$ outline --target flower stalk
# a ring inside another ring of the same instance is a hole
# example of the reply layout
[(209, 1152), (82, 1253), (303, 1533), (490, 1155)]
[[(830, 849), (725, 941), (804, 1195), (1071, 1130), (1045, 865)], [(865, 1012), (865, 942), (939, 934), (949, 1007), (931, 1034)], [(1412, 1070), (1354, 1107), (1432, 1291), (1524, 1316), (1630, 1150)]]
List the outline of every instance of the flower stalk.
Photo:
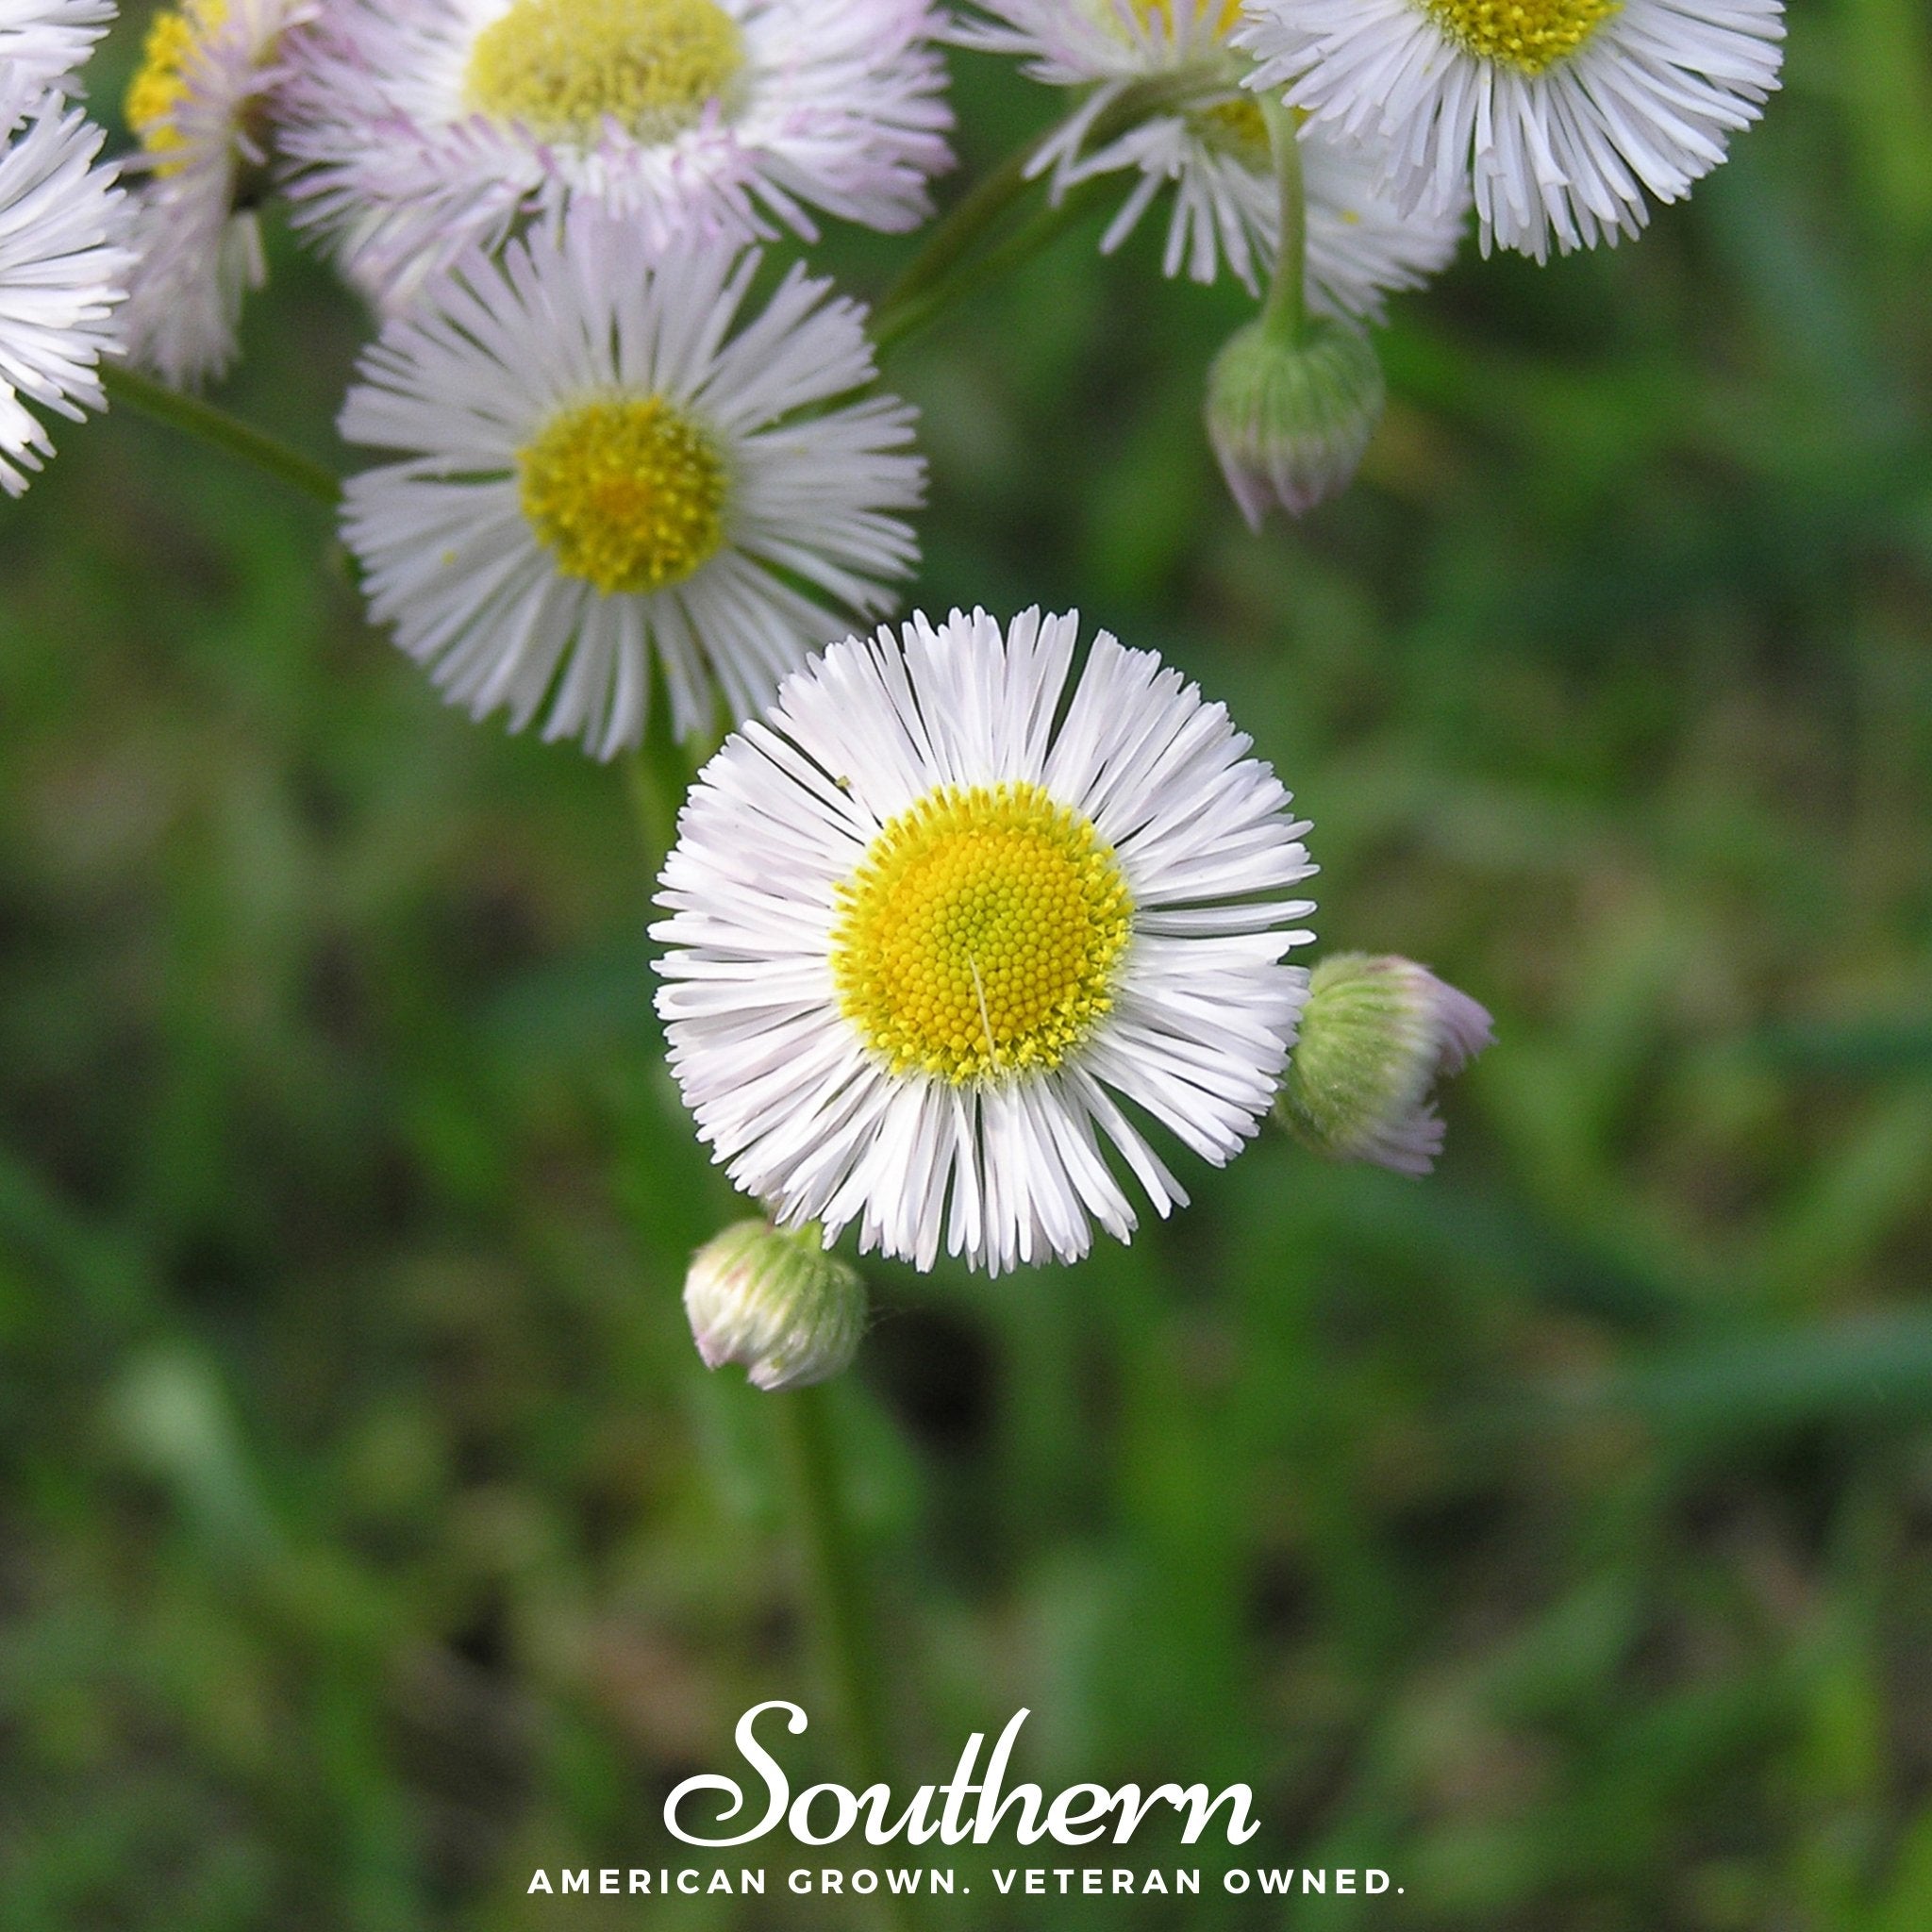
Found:
[[(821, 1678), (845, 1756), (848, 1786), (856, 1791), (891, 1782), (880, 1694), (881, 1645), (868, 1634), (868, 1608), (860, 1561), (841, 1482), (828, 1390), (817, 1385), (786, 1390), (769, 1398), (776, 1419), (802, 1566), (801, 1580)], [(882, 1932), (913, 1932), (912, 1909), (904, 1898), (880, 1891), (873, 1899)]]
[(1306, 299), (1307, 199), (1299, 133), (1294, 114), (1273, 93), (1263, 93), (1257, 98), (1268, 127), (1279, 201), (1279, 234), (1275, 265), (1260, 317), (1263, 327), (1274, 338), (1290, 347), (1302, 341), (1307, 321)]
[(103, 386), (110, 397), (155, 420), (196, 438), (248, 463), (332, 510), (339, 505), (341, 493), (341, 480), (327, 468), (263, 431), (203, 399), (171, 388), (117, 363), (103, 363), (100, 373)]
[[(918, 254), (882, 296), (874, 311), (871, 333), (881, 352), (918, 332), (968, 291), (1031, 257), (1086, 210), (1090, 197), (1070, 193), (1050, 206), (1005, 243), (973, 261), (974, 251), (1034, 184), (1036, 157), (1054, 140), (1051, 134), (1018, 146), (961, 198), (935, 226)], [(1222, 63), (1202, 63), (1132, 82), (1093, 119), (1085, 138), (1089, 146), (1102, 146), (1148, 119), (1216, 98), (1227, 92), (1227, 75)]]
[(1298, 517), (1344, 488), (1354, 476), (1384, 408), (1386, 390), (1380, 364), (1366, 335), (1355, 324), (1309, 314), (1307, 302), (1307, 201), (1300, 137), (1294, 113), (1270, 95), (1259, 101), (1270, 133), (1279, 200), (1279, 233), (1275, 264), (1260, 313), (1226, 342), (1208, 372), (1205, 410), (1208, 438), (1235, 502), (1252, 529), (1258, 530), (1272, 507)]

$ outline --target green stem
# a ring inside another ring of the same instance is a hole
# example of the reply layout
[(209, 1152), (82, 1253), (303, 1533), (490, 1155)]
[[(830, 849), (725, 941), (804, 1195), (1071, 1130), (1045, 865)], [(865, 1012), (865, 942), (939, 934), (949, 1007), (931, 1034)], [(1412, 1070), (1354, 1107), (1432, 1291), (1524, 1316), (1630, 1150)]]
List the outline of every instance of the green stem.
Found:
[[(856, 1790), (891, 1782), (879, 1695), (879, 1645), (867, 1641), (865, 1595), (858, 1552), (841, 1489), (827, 1389), (816, 1386), (782, 1391), (766, 1398), (776, 1411), (804, 1562), (803, 1580), (822, 1677), (844, 1749), (848, 1778)], [(893, 1932), (909, 1932), (912, 1913), (903, 1897), (875, 1894), (880, 1921)]]
[(1276, 96), (1264, 93), (1258, 97), (1269, 129), (1280, 205), (1277, 259), (1260, 318), (1263, 325), (1275, 338), (1292, 346), (1301, 341), (1307, 322), (1305, 292), (1307, 236), (1306, 197), (1298, 127), (1293, 114)]
[[(1052, 139), (1052, 134), (1022, 144), (979, 182), (937, 224), (917, 256), (882, 296), (875, 309), (872, 332), (880, 350), (919, 331), (968, 290), (1016, 265), (1065, 227), (1080, 209), (1069, 208), (1074, 194), (1038, 215), (1025, 230), (975, 263), (966, 260), (972, 251), (1030, 187), (1032, 160)], [(1082, 143), (1090, 150), (1107, 144), (1148, 118), (1227, 94), (1233, 84), (1223, 64), (1201, 63), (1131, 83), (1093, 119)]]
[(625, 758), (625, 784), (652, 884), (675, 842), (678, 801), (667, 784), (663, 762), (655, 746), (648, 741)]
[(1081, 182), (1058, 202), (1040, 208), (1011, 235), (955, 270), (941, 286), (880, 310), (872, 331), (877, 353), (882, 357), (900, 342), (921, 332), (958, 300), (1024, 264), (1113, 191), (1108, 181), (1094, 179)]
[(697, 772), (715, 747), (715, 741), (682, 742), (674, 735), (670, 694), (660, 675), (653, 677), (642, 743), (623, 760), (623, 777), (652, 885), (675, 841), (680, 808)]
[(1008, 154), (995, 168), (974, 186), (936, 225), (918, 253), (890, 287), (877, 307), (881, 315), (910, 300), (945, 277), (954, 265), (1027, 189), (1031, 179), (1027, 170), (1041, 142), (1029, 142)]
[(213, 405), (166, 386), (122, 366), (105, 363), (101, 370), (103, 385), (109, 396), (160, 422), (186, 432), (247, 461), (332, 509), (339, 504), (342, 489), (339, 478), (323, 465)]

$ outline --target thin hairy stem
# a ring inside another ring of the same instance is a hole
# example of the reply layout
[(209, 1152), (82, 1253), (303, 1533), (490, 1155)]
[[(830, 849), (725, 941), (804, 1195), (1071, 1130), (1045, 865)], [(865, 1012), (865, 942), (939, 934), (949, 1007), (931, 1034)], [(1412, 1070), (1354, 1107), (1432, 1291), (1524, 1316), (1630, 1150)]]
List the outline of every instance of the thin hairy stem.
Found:
[(674, 776), (659, 748), (648, 741), (627, 757), (625, 762), (625, 789), (647, 868), (654, 880), (668, 856), (675, 840), (683, 774)]
[(110, 397), (154, 419), (197, 438), (261, 470), (326, 507), (334, 508), (341, 502), (341, 481), (328, 469), (266, 433), (202, 399), (175, 390), (122, 366), (109, 363), (101, 367), (102, 383)]
[(872, 331), (877, 352), (881, 357), (928, 325), (966, 295), (1017, 269), (1084, 216), (1114, 189), (1106, 180), (1084, 180), (1056, 203), (1038, 209), (1009, 236), (956, 269), (941, 284), (879, 313)]
[[(774, 1394), (768, 1400), (776, 1413), (803, 1561), (803, 1584), (820, 1671), (844, 1750), (849, 1782), (855, 1791), (891, 1782), (879, 1691), (880, 1644), (868, 1630), (867, 1595), (841, 1482), (827, 1390), (808, 1386)], [(913, 1932), (913, 1912), (905, 1897), (880, 1893), (872, 1900), (885, 1932)]]
[(1269, 128), (1279, 198), (1279, 240), (1276, 262), (1262, 312), (1262, 323), (1272, 335), (1291, 344), (1300, 341), (1307, 321), (1305, 291), (1307, 242), (1306, 194), (1298, 128), (1292, 112), (1275, 96), (1265, 94), (1258, 98)]
[[(927, 325), (966, 291), (1012, 268), (1060, 231), (1080, 208), (1069, 208), (1076, 196), (1067, 194), (1022, 231), (1027, 245), (1016, 249), (1017, 235), (974, 262), (968, 258), (1022, 197), (1033, 182), (1035, 158), (1054, 139), (1051, 133), (1014, 149), (936, 225), (921, 250), (878, 303), (871, 331), (880, 349), (903, 341)], [(1229, 93), (1231, 82), (1224, 62), (1185, 67), (1130, 84), (1091, 121), (1082, 144), (1089, 149), (1100, 147), (1157, 114), (1171, 113)]]

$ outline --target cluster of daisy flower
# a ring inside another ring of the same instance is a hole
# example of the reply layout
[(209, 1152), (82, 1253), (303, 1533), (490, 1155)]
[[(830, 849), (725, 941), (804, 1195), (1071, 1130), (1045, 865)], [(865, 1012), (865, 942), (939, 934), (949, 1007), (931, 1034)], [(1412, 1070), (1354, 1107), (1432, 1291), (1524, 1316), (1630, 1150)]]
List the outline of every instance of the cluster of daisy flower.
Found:
[[(381, 614), (458, 703), (534, 718), (607, 754), (638, 741), (656, 665), (681, 734), (697, 733), (719, 701), (740, 715), (840, 619), (877, 615), (909, 565), (919, 473), (897, 406), (830, 407), (866, 355), (864, 313), (802, 282), (727, 342), (764, 243), (813, 242), (825, 216), (904, 232), (928, 216), (930, 180), (950, 163), (942, 41), (1012, 56), (1073, 104), (1022, 170), (1057, 201), (1112, 177), (1127, 184), (1100, 243), (1110, 251), (1165, 197), (1164, 271), (1209, 282), (1224, 269), (1267, 303), (1210, 379), (1207, 426), (1237, 503), (1254, 523), (1276, 504), (1297, 514), (1349, 480), (1381, 410), (1382, 384), (1360, 326), (1448, 262), (1474, 205), (1482, 242), (1546, 254), (1627, 234), (1714, 164), (1777, 82), (1782, 0), (962, 0), (956, 19), (935, 0), (162, 0), (124, 105), (134, 151), (100, 168), (100, 134), (68, 104), (114, 0), (0, 0), (6, 248), (0, 266), (0, 481), (16, 493), (50, 446), (32, 402), (70, 415), (101, 403), (100, 358), (119, 355), (177, 388), (220, 375), (233, 358), (242, 300), (265, 273), (258, 209), (275, 193), (376, 308), (385, 330), (344, 427), (399, 458), (354, 491), (349, 525)], [(637, 460), (667, 512), (617, 508), (609, 478)], [(697, 328), (675, 373), (638, 344)], [(719, 327), (704, 329), (685, 283), (708, 291)], [(432, 563), (400, 554), (433, 527)]]
[[(1206, 427), (1241, 512), (1304, 511), (1351, 478), (1383, 406), (1382, 373), (1364, 326), (1449, 262), (1474, 208), (1482, 243), (1547, 254), (1618, 239), (1714, 166), (1777, 82), (1780, 0), (961, 0), (958, 18), (934, 0), (163, 0), (123, 108), (133, 150), (103, 164), (103, 134), (73, 101), (113, 0), (0, 0), (0, 486), (17, 495), (51, 449), (42, 417), (208, 382), (233, 360), (244, 299), (265, 274), (260, 208), (274, 195), (372, 306), (376, 327), (340, 417), (343, 439), (377, 458), (341, 491), (342, 528), (373, 612), (452, 702), (611, 758), (641, 745), (653, 704), (688, 744), (737, 726), (692, 787), (662, 883), (663, 1011), (673, 1065), (706, 1141), (785, 1231), (840, 1232), (928, 1267), (941, 1249), (993, 1269), (1084, 1253), (1095, 1225), (1125, 1239), (1133, 1187), (1162, 1215), (1186, 1197), (1156, 1141), (1224, 1162), (1271, 1112), (1320, 1152), (1425, 1170), (1441, 1139), (1428, 1091), (1488, 1039), (1482, 1009), (1409, 962), (1348, 957), (1315, 986), (1288, 955), (1307, 939), (1305, 825), (1245, 737), (1179, 673), (1101, 635), (1076, 672), (1073, 618), (960, 616), (846, 636), (890, 614), (919, 556), (910, 521), (925, 486), (911, 408), (877, 388), (876, 349), (894, 330), (793, 259), (831, 219), (902, 233), (923, 225), (949, 152), (945, 43), (1010, 56), (1069, 104), (1050, 133), (956, 210), (908, 275), (927, 305), (1031, 181), (1059, 208), (1119, 190), (1099, 245), (1110, 251), (1164, 201), (1164, 273), (1240, 281), (1259, 306), (1209, 372)], [(842, 1279), (731, 1241), (707, 1265), (708, 1352), (796, 1380), (818, 1359), (765, 1304), (769, 1283), (807, 1281), (847, 1353), (856, 1329)]]

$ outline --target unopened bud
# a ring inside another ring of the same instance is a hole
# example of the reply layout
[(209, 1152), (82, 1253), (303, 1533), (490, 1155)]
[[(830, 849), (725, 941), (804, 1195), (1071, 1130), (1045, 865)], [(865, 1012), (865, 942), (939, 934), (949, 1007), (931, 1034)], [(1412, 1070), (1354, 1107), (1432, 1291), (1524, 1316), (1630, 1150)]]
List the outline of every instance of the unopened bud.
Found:
[(1418, 1176), (1431, 1171), (1445, 1131), (1429, 1100), (1433, 1088), (1493, 1041), (1491, 1018), (1482, 1006), (1415, 962), (1400, 957), (1343, 954), (1321, 961), (1311, 975), (1309, 995), (1276, 1107), (1277, 1119), (1305, 1145), (1334, 1159), (1369, 1161)]
[(1252, 322), (1230, 338), (1208, 371), (1206, 409), (1207, 430), (1232, 495), (1251, 527), (1258, 530), (1271, 503), (1298, 517), (1352, 481), (1385, 406), (1386, 387), (1379, 360), (1366, 336), (1351, 324), (1321, 317), (1307, 323), (1298, 341), (1291, 341), (1266, 320)]
[(714, 1370), (728, 1361), (742, 1364), (755, 1387), (770, 1391), (828, 1380), (850, 1365), (864, 1331), (868, 1301), (858, 1272), (824, 1249), (816, 1224), (798, 1231), (781, 1231), (761, 1219), (730, 1225), (694, 1254), (683, 1296), (696, 1346), (707, 1366)]

